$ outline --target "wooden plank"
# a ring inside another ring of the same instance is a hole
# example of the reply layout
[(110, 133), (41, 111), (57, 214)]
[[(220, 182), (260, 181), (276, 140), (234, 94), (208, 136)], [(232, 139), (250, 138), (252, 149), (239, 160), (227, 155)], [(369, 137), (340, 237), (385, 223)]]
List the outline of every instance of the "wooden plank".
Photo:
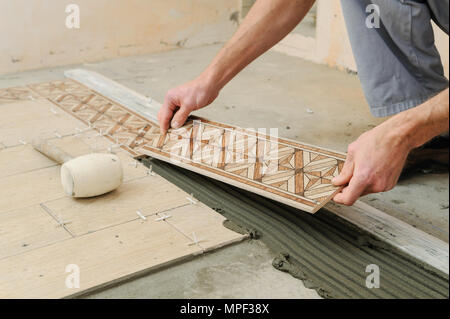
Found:
[[(97, 232), (60, 242), (25, 253), (0, 260), (0, 298), (59, 298), (71, 296), (82, 293), (141, 274), (201, 253), (200, 247), (189, 245), (188, 239), (166, 223), (156, 222), (150, 219), (146, 221), (137, 220), (113, 227)], [(68, 265), (77, 265), (80, 272), (80, 288), (67, 288), (66, 279), (70, 274), (65, 271)]]
[(383, 241), (388, 243), (412, 257), (416, 258), (449, 276), (449, 245), (445, 242), (418, 229), (369, 205), (361, 201), (357, 201), (352, 207), (343, 206), (335, 203), (328, 203), (325, 208), (330, 211), (374, 235)]
[(148, 176), (124, 183), (114, 191), (99, 197), (80, 199), (72, 198), (67, 196), (59, 199), (45, 202), (45, 206), (56, 216), (60, 216), (61, 220), (70, 221), (66, 226), (69, 231), (76, 236), (78, 236), (133, 220), (139, 217), (137, 213), (138, 209), (144, 215), (150, 215), (180, 206), (186, 205), (190, 202), (186, 199), (187, 194), (175, 186), (171, 184), (159, 176)]
[(146, 97), (108, 78), (101, 75), (101, 74), (81, 69), (73, 69), (65, 71), (65, 76), (83, 84), (87, 87), (99, 93), (104, 96), (109, 97), (114, 96), (114, 100), (121, 105), (127, 105), (142, 116), (148, 118), (157, 123), (157, 119), (156, 115), (161, 105), (157, 102), (148, 97)]
[(20, 145), (22, 141), (30, 143), (37, 135), (43, 139), (51, 138), (57, 135), (66, 135), (76, 133), (76, 127), (82, 128), (86, 127), (83, 123), (63, 112), (50, 102), (42, 99), (23, 101), (1, 105), (0, 130), (0, 143), (8, 147), (11, 146)]
[(14, 210), (7, 212), (0, 213), (0, 259), (13, 255), (16, 255), (60, 241), (71, 238), (70, 234), (61, 227), (58, 224), (40, 205), (35, 205), (28, 207)]
[[(193, 118), (182, 128), (161, 136), (156, 123), (138, 114), (144, 114), (142, 103), (131, 104), (137, 109), (131, 110), (129, 105), (123, 106), (80, 84), (67, 80), (66, 82), (46, 83), (30, 86), (38, 93), (48, 98), (67, 112), (104, 133), (107, 137), (123, 145), (133, 156), (145, 154), (180, 166), (276, 200), (309, 212), (314, 213), (340, 189), (331, 185), (331, 179), (338, 174), (345, 158), (344, 154), (256, 132), (198, 118)], [(304, 183), (295, 185), (295, 175), (303, 172)], [(52, 93), (62, 87), (72, 91), (56, 95)], [(295, 161), (294, 154), (302, 152), (303, 162)], [(236, 173), (235, 164), (246, 166)], [(101, 87), (107, 87), (111, 84), (110, 80)], [(147, 112), (154, 112), (154, 108), (149, 108)], [(130, 96), (127, 90), (125, 96)]]

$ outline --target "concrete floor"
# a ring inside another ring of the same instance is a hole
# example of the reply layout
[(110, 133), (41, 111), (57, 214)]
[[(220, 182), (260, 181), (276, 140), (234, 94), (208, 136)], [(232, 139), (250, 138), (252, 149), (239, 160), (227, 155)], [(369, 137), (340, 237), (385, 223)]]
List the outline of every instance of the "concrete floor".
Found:
[[(197, 112), (197, 114), (211, 119), (248, 128), (278, 128), (279, 136), (346, 152), (346, 147), (362, 133), (383, 121), (372, 116), (365, 101), (357, 76), (274, 52), (268, 52), (238, 75), (221, 93), (217, 100), (209, 107)], [(212, 297), (224, 295), (229, 297), (252, 296), (258, 286), (258, 296), (268, 296), (280, 295), (301, 298), (312, 293), (301, 286), (301, 282), (292, 278), (286, 280), (301, 288), (297, 290), (288, 284), (278, 285), (280, 274), (269, 266), (272, 258), (262, 243), (255, 244), (243, 243), (235, 247), (226, 248), (219, 252), (202, 257), (190, 263), (190, 270), (173, 267), (171, 277), (188, 277), (170, 287), (158, 287), (156, 292), (148, 292), (147, 283), (165, 278), (162, 272), (137, 280), (132, 283), (115, 288), (115, 292), (102, 292), (99, 296), (175, 296), (176, 285), (184, 288), (194, 283), (199, 287), (197, 292), (190, 290), (195, 296)], [(162, 102), (166, 91), (198, 75), (218, 51), (221, 45), (212, 45), (189, 49), (181, 49), (148, 55), (123, 58), (96, 63), (33, 71), (0, 76), (0, 88), (63, 78), (63, 70), (75, 67), (81, 67), (99, 72), (139, 92)], [(431, 234), (448, 242), (449, 186), (449, 173), (437, 174), (420, 174), (401, 182), (394, 190), (386, 193), (366, 196), (363, 200)], [(198, 280), (192, 279), (202, 275), (197, 272), (202, 266), (209, 267), (217, 263), (224, 266), (211, 272), (210, 276), (217, 276), (221, 271), (233, 273), (229, 280), (230, 285), (224, 291), (223, 282), (217, 281), (210, 287), (203, 287)], [(266, 272), (263, 277), (248, 271), (232, 271), (237, 264), (244, 269), (254, 269), (252, 258), (245, 258), (239, 247), (251, 254), (259, 256), (258, 265)], [(249, 275), (253, 285), (240, 284), (247, 282)]]
[(261, 241), (247, 240), (247, 241), (198, 257), (190, 261), (165, 269), (155, 273), (88, 296), (87, 298), (186, 298), (200, 299), (215, 298), (221, 299), (234, 298), (241, 298), (274, 299), (278, 298), (289, 299), (293, 298), (300, 299), (316, 299), (320, 298), (316, 291), (305, 288), (302, 282), (272, 267), (272, 261), (275, 256)]

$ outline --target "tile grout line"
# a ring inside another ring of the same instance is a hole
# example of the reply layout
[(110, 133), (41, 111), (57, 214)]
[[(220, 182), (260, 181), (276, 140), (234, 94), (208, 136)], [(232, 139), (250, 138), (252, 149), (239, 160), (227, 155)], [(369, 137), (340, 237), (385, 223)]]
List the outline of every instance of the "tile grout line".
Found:
[[(173, 224), (169, 222), (170, 221), (163, 219), (165, 220), (161, 220), (166, 223), (171, 227), (188, 239), (189, 239), (190, 243), (195, 243), (195, 245), (199, 247), (201, 249), (200, 254), (202, 254), (205, 252), (205, 248), (201, 246), (200, 241), (195, 242), (195, 239), (190, 237), (177, 227)], [(189, 203), (188, 205), (190, 205)]]
[(40, 207), (46, 211), (56, 222), (74, 238), (77, 237), (69, 230), (68, 230), (63, 221), (60, 220), (54, 216), (50, 208), (49, 208), (43, 203), (39, 203)]
[(35, 172), (41, 170), (50, 168), (55, 167), (60, 165), (58, 164), (51, 164), (53, 165), (45, 166), (41, 167), (24, 171), (14, 174), (2, 176), (0, 176), (0, 180), (4, 178), (12, 177), (14, 176), (18, 176), (24, 174)]
[[(38, 205), (40, 205), (40, 203), (33, 203), (31, 204), (26, 206), (20, 207), (18, 207), (2, 211), (0, 211), (0, 215), (4, 213), (8, 213), (14, 211), (14, 210), (25, 209)], [(61, 196), (63, 197), (59, 197), (51, 199), (50, 199), (42, 203), (47, 203), (55, 201), (61, 199), (65, 198), (65, 196)]]

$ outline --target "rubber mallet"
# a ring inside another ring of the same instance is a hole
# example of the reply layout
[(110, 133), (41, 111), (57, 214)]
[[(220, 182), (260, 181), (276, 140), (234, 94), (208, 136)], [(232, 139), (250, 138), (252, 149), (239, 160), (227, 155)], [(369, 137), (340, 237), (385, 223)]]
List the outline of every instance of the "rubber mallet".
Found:
[(123, 180), (123, 170), (121, 162), (118, 156), (114, 154), (98, 153), (93, 153), (73, 158), (62, 149), (45, 141), (40, 140), (32, 142), (32, 145), (35, 149), (56, 162), (62, 164), (61, 169), (61, 180), (64, 191), (67, 195), (78, 198), (92, 197), (101, 195), (109, 192), (119, 187)]

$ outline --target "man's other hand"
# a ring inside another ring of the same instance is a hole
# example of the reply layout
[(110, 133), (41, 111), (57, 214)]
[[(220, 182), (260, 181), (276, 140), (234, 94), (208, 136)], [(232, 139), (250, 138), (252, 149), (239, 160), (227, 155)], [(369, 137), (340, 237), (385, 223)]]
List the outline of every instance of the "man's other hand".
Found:
[(408, 155), (411, 149), (402, 137), (396, 134), (397, 130), (392, 130), (390, 126), (386, 122), (361, 135), (356, 141), (349, 145), (347, 154), (347, 158), (340, 175), (334, 178), (332, 182), (337, 186), (344, 186), (341, 192), (335, 195), (333, 199), (335, 202), (346, 205), (353, 205), (358, 198), (367, 194), (387, 191), (392, 189), (396, 185)]
[(347, 159), (339, 176), (332, 180), (335, 186), (344, 186), (342, 191), (334, 196), (335, 202), (351, 206), (359, 197), (367, 194), (388, 191), (395, 186), (404, 167), (408, 154), (415, 148), (419, 147), (436, 136), (449, 130), (449, 90), (448, 88), (420, 105), (397, 114), (373, 129), (361, 135), (356, 141), (349, 145)]

